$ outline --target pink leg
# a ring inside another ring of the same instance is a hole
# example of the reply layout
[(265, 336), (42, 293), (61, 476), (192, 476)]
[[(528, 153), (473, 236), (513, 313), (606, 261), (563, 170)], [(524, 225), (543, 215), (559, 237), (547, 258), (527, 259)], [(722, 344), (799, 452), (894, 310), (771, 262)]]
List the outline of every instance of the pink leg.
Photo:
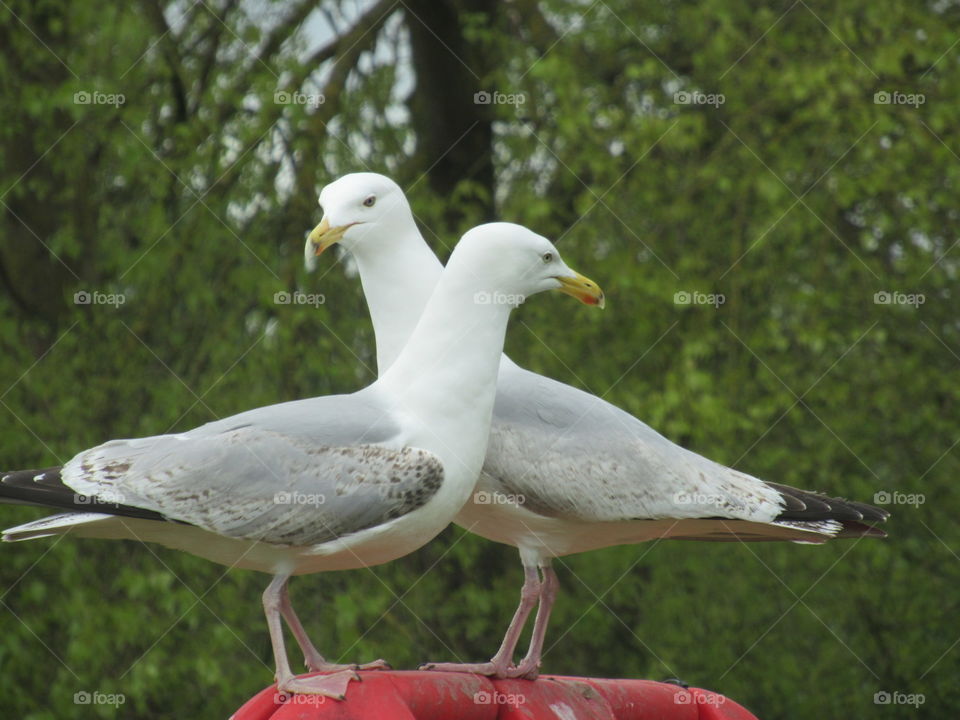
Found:
[(304, 654), (306, 667), (312, 672), (331, 672), (345, 670), (358, 670), (389, 669), (389, 665), (384, 660), (378, 660), (361, 665), (353, 664), (340, 664), (328, 662), (313, 645), (294, 610), (289, 597), (288, 585), (284, 583), (280, 591), (279, 601), (280, 599), (279, 611), (289, 626), (297, 642)]
[[(360, 679), (354, 670), (346, 669), (332, 674), (305, 678), (296, 678), (291, 670), (285, 649), (281, 616), (289, 575), (276, 575), (263, 594), (263, 603), (276, 665), (276, 683), (279, 691), (289, 693), (316, 694), (343, 700), (349, 681)], [(297, 623), (302, 633), (303, 628)]]
[(543, 579), (540, 589), (539, 605), (533, 628), (530, 645), (526, 656), (515, 669), (510, 670), (509, 677), (520, 677), (532, 680), (536, 679), (539, 673), (543, 645), (551, 611), (559, 589), (559, 580), (548, 559), (547, 564), (542, 567)]
[(485, 663), (427, 663), (420, 666), (421, 670), (457, 672), (465, 672), (500, 678), (511, 676), (511, 668), (514, 651), (527, 619), (541, 594), (541, 584), (536, 566), (524, 566), (524, 581), (519, 604), (498, 651), (490, 661)]

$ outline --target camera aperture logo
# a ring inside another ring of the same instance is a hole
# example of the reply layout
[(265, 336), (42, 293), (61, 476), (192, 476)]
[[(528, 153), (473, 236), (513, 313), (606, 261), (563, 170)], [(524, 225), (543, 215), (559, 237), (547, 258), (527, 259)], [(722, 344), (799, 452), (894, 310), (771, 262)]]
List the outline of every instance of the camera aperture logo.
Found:
[(125, 103), (125, 95), (121, 93), (106, 93), (98, 91), (77, 91), (72, 98), (75, 105), (110, 105), (117, 108)]
[(82, 690), (75, 693), (73, 697), (74, 704), (79, 705), (110, 705), (117, 707), (124, 704), (126, 699), (124, 694), (120, 693), (106, 693), (98, 691), (88, 691)]
[(475, 93), (473, 97), (474, 104), (479, 105), (512, 105), (518, 107), (526, 102), (526, 97), (525, 93), (504, 93), (497, 91), (491, 91), (482, 90)]
[(473, 699), (474, 703), (480, 705), (505, 705), (516, 708), (526, 703), (525, 695), (518, 693), (504, 693), (496, 690), (492, 692), (483, 690), (475, 692)]
[(879, 291), (874, 294), (873, 299), (874, 304), (881, 305), (893, 305), (910, 306), (916, 309), (921, 305), (925, 304), (926, 299), (924, 294), (920, 293), (906, 293), (899, 291)]
[(925, 103), (925, 95), (921, 93), (905, 93), (897, 91), (879, 91), (874, 94), (873, 98), (874, 104), (881, 105), (908, 105), (916, 108)]
[(274, 705), (318, 706), (324, 705), (328, 698), (322, 695), (277, 692), (274, 696)]
[(726, 499), (721, 495), (716, 495), (703, 493), (677, 492), (673, 498), (674, 502), (679, 505), (685, 505), (714, 506), (723, 505)]
[(896, 491), (881, 490), (875, 493), (873, 500), (876, 505), (911, 505), (916, 508), (925, 503), (925, 495), (921, 493), (907, 493)]
[(307, 305), (315, 307), (325, 304), (325, 295), (321, 294), (304, 293), (300, 291), (291, 292), (285, 291), (279, 291), (274, 294), (273, 300), (275, 304), (282, 305)]
[(274, 503), (280, 505), (300, 505), (319, 506), (325, 504), (325, 495), (321, 493), (306, 493), (295, 491), (281, 491), (274, 494)]
[(506, 305), (515, 307), (524, 303), (526, 298), (523, 294), (518, 294), (498, 292), (479, 291), (474, 294), (474, 303), (480, 305)]
[(95, 495), (97, 496), (74, 493), (74, 502), (79, 505), (122, 505), (127, 503), (126, 498), (123, 493), (115, 489), (106, 488)]
[(523, 505), (526, 499), (524, 494), (516, 494), (504, 493), (496, 491), (476, 491), (473, 496), (474, 503), (480, 505)]
[(698, 91), (676, 91), (673, 96), (673, 103), (680, 105), (708, 105), (716, 108), (725, 103), (725, 95), (720, 93), (705, 93)]
[(899, 691), (878, 691), (873, 698), (874, 704), (879, 705), (908, 705), (916, 708), (925, 703), (925, 695), (921, 693), (906, 693)]
[(96, 291), (78, 290), (73, 297), (73, 301), (75, 305), (105, 305), (117, 308), (126, 303), (126, 296), (121, 293), (105, 293)]
[(715, 694), (707, 694), (701, 691), (691, 691), (686, 689), (682, 689), (677, 691), (674, 696), (674, 703), (678, 705), (708, 705), (719, 706), (724, 704), (727, 700), (726, 696)]
[(287, 91), (279, 90), (274, 93), (274, 103), (280, 105), (303, 105), (315, 109), (325, 103), (325, 96), (321, 93), (306, 93), (298, 91)]
[(704, 293), (696, 291), (679, 291), (674, 294), (673, 302), (677, 305), (683, 305), (712, 306), (717, 309), (726, 302), (725, 295), (717, 293)]

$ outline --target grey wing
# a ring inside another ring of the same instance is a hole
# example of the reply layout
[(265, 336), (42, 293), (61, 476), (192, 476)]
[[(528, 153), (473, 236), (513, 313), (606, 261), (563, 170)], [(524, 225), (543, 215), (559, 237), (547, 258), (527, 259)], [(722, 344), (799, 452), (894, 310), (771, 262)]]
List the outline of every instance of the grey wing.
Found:
[(186, 433), (190, 436), (218, 435), (226, 431), (244, 427), (267, 429), (286, 436), (303, 438), (320, 444), (333, 445), (371, 444), (388, 441), (400, 434), (400, 428), (390, 413), (385, 411), (371, 387), (352, 394), (327, 396), (287, 402), (253, 409), (216, 421), (208, 423)]
[[(353, 412), (336, 420), (328, 416), (329, 404), (303, 401), (246, 413), (181, 434), (110, 442), (79, 454), (62, 469), (63, 483), (84, 495), (109, 498), (109, 502), (148, 509), (174, 520), (189, 523), (226, 536), (296, 546), (315, 545), (387, 522), (425, 505), (441, 486), (445, 472), (438, 457), (417, 447), (396, 449), (362, 441), (359, 431), (375, 427), (371, 440), (386, 428), (376, 427), (375, 418), (351, 403), (337, 409)], [(344, 440), (343, 444), (330, 444), (330, 439)]]
[(502, 367), (489, 443), (480, 488), (492, 492), (502, 492), (517, 498), (527, 510), (545, 516), (597, 522), (680, 517), (725, 517), (763, 521), (773, 520), (782, 508), (779, 492), (757, 479), (725, 467), (674, 444), (636, 418), (597, 397), (515, 366), (506, 372)]

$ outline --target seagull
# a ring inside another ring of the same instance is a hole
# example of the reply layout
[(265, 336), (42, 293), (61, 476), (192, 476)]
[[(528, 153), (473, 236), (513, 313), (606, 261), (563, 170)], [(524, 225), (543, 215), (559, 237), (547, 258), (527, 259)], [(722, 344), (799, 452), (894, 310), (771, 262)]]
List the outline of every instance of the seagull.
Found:
[[(281, 692), (317, 694), (342, 699), (357, 670), (386, 667), (382, 660), (362, 666), (328, 663), (310, 642), (290, 603), (286, 586), (291, 575), (366, 567), (391, 561), (412, 552), (440, 533), (471, 495), (483, 462), (508, 316), (522, 298), (554, 288), (595, 304), (603, 296), (596, 284), (568, 268), (551, 242), (522, 226), (494, 222), (466, 232), (442, 275), (431, 279), (421, 318), (409, 330), (409, 341), (374, 383), (352, 394), (312, 398), (257, 408), (182, 433), (111, 441), (80, 453), (61, 467), (10, 472), (0, 476), (0, 501), (55, 507), (66, 512), (6, 530), (2, 539), (16, 541), (55, 535), (154, 542), (230, 566), (273, 574), (263, 600)], [(281, 616), (296, 637), (311, 671), (333, 673), (297, 679), (292, 672), (284, 647)], [(497, 297), (503, 302), (478, 302), (481, 297)]]
[[(879, 508), (761, 480), (717, 463), (674, 444), (640, 420), (596, 396), (522, 368), (503, 355), (487, 454), (473, 496), (453, 522), (484, 538), (517, 547), (525, 573), (519, 603), (498, 651), (488, 663), (427, 663), (423, 669), (468, 672), (497, 677), (537, 678), (548, 621), (559, 588), (551, 559), (575, 553), (662, 538), (709, 541), (785, 541), (819, 544), (835, 538), (886, 536), (872, 525), (885, 520), (889, 514)], [(430, 287), (441, 277), (442, 266), (420, 234), (404, 192), (391, 179), (373, 172), (343, 175), (323, 189), (318, 200), (325, 214), (306, 241), (305, 256), (309, 268), (324, 250), (337, 243), (353, 256), (374, 325), (379, 374), (389, 373), (427, 301)], [(520, 634), (534, 606), (537, 610), (528, 653), (517, 665), (512, 662)]]

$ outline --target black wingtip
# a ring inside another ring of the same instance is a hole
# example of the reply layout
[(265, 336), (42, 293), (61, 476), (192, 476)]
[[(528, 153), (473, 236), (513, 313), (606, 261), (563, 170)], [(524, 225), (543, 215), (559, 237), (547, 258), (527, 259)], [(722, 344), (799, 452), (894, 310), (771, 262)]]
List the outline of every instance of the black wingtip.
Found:
[(28, 505), (78, 512), (93, 512), (145, 519), (166, 520), (164, 516), (154, 511), (114, 502), (107, 502), (96, 497), (84, 495), (64, 484), (61, 474), (62, 466), (46, 468), (0, 472), (0, 503)]
[[(773, 482), (767, 484), (779, 492), (785, 508), (775, 520), (810, 521), (834, 520), (842, 523), (845, 528), (850, 527), (852, 532), (857, 528), (870, 528), (873, 524), (886, 521), (890, 514), (886, 510), (865, 503), (827, 496), (822, 494), (799, 489)], [(861, 530), (858, 534), (876, 537), (887, 536), (882, 531), (866, 532)]]

